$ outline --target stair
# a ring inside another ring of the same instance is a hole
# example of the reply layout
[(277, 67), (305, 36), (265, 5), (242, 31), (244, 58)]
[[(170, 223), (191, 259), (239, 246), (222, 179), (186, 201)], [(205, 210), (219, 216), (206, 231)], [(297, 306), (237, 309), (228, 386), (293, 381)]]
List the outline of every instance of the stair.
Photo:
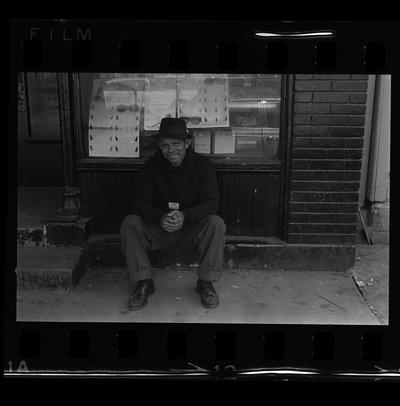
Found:
[[(121, 252), (119, 235), (91, 236), (81, 247), (26, 247), (17, 249), (17, 267), (16, 271), (18, 286), (22, 288), (45, 288), (49, 289), (60, 288), (68, 289), (76, 286), (85, 270), (91, 268), (117, 268), (126, 267), (125, 257)], [(225, 245), (223, 269), (227, 271), (255, 270), (274, 271), (344, 271), (354, 265), (355, 257), (355, 247), (348, 245), (325, 245), (303, 244), (268, 243), (264, 242), (252, 243), (248, 240), (240, 241), (236, 238), (231, 239), (228, 237)], [(175, 270), (196, 270), (199, 265), (196, 251), (184, 252), (179, 249), (173, 252), (169, 251), (156, 251), (151, 254), (150, 259), (153, 267), (157, 269), (168, 267)]]
[(26, 247), (17, 249), (17, 267), (15, 271), (17, 279), (17, 287), (24, 289), (52, 289), (59, 288), (68, 289), (77, 285), (80, 278), (84, 271), (82, 264), (82, 253), (83, 249), (80, 247), (63, 247), (51, 248), (37, 247), (33, 248)]
[(61, 187), (19, 187), (18, 192), (17, 243), (17, 266), (15, 270), (18, 287), (23, 289), (38, 288), (54, 289), (59, 288), (67, 289), (76, 286), (83, 272), (82, 261), (83, 243), (89, 234), (90, 217), (80, 217), (73, 221), (57, 216), (57, 209), (62, 206), (63, 193)]
[[(243, 270), (263, 270), (314, 271), (344, 271), (355, 264), (355, 247), (350, 245), (287, 244), (277, 239), (271, 238), (253, 239), (227, 236), (225, 248), (223, 269), (230, 271)], [(126, 263), (120, 247), (119, 235), (97, 235), (89, 238), (83, 246), (83, 263), (85, 268), (100, 267), (125, 267)], [(153, 267), (158, 268), (170, 267), (177, 270), (190, 269), (196, 269), (198, 265), (196, 252), (184, 252), (178, 249), (176, 252), (156, 251), (152, 253), (150, 259)]]
[(72, 246), (81, 246), (89, 234), (90, 217), (80, 217), (73, 221), (59, 218), (56, 214), (58, 208), (62, 206), (62, 188), (56, 187), (46, 187), (30, 188), (27, 187), (18, 189), (18, 211), (17, 248), (30, 247), (49, 247)]
[(86, 239), (89, 233), (89, 224), (90, 218), (82, 217), (73, 222), (67, 221), (61, 221), (55, 217), (49, 217), (42, 220), (42, 225), (31, 227), (18, 227), (17, 234), (17, 245), (19, 248), (28, 247), (48, 247), (71, 246), (81, 246)]
[[(23, 289), (36, 288), (54, 289), (59, 288), (68, 289), (77, 285), (80, 278), (86, 269), (98, 267), (126, 267), (125, 258), (121, 252), (119, 234), (103, 235), (90, 235), (90, 217), (81, 217), (73, 221), (62, 221), (55, 214), (60, 206), (62, 193), (60, 188), (23, 188), (19, 190), (18, 219), (17, 258), (16, 274), (18, 287)], [(355, 246), (348, 245), (310, 244), (288, 244), (274, 237), (226, 236), (223, 269), (227, 271), (255, 270), (320, 271), (344, 271), (355, 264)], [(153, 268), (169, 268), (177, 270), (195, 270), (199, 266), (197, 252), (184, 252), (178, 249), (174, 252), (168, 251), (158, 251), (151, 254), (150, 258)]]

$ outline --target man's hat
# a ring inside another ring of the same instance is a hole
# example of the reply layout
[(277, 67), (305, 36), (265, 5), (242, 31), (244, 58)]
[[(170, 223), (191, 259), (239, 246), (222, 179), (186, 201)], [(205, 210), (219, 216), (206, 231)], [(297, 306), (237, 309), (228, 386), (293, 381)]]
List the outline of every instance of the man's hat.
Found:
[(184, 139), (191, 138), (191, 133), (187, 130), (186, 123), (183, 119), (179, 118), (164, 117), (161, 121), (158, 133), (152, 135), (152, 137), (157, 138), (173, 138)]

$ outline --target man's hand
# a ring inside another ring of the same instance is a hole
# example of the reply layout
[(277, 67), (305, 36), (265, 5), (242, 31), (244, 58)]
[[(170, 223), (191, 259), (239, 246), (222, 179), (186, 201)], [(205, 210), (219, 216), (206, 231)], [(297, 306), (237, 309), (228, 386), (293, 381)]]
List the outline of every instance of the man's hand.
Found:
[(161, 223), (160, 225), (163, 230), (170, 232), (174, 232), (182, 228), (184, 220), (184, 216), (182, 212), (178, 210), (173, 210), (161, 217)]

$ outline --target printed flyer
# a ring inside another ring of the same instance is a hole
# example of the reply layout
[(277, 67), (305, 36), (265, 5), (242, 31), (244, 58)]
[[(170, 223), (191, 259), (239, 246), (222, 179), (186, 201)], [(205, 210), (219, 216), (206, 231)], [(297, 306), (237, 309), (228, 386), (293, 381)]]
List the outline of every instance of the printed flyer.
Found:
[(203, 127), (205, 122), (205, 113), (203, 105), (204, 94), (203, 87), (203, 77), (198, 75), (191, 75), (178, 79), (178, 116), (184, 119), (188, 128), (196, 128)]
[(176, 117), (176, 104), (177, 100), (176, 79), (175, 77), (162, 77), (154, 76), (148, 81), (145, 93), (144, 126), (144, 130), (158, 130), (162, 118), (167, 117)]
[(199, 153), (210, 154), (211, 152), (211, 136), (210, 131), (201, 131), (203, 132), (198, 132), (194, 133), (194, 148), (195, 152)]
[(140, 111), (137, 98), (136, 91), (132, 90), (105, 90), (106, 85), (105, 80), (94, 80), (89, 121), (89, 156), (122, 157), (139, 157), (139, 133)]
[(223, 78), (217, 78), (206, 75), (191, 75), (178, 79), (178, 110), (179, 116), (186, 121), (188, 128), (229, 127), (228, 89), (227, 79)]
[(235, 138), (230, 132), (226, 131), (216, 131), (214, 137), (214, 154), (234, 154), (235, 152)]

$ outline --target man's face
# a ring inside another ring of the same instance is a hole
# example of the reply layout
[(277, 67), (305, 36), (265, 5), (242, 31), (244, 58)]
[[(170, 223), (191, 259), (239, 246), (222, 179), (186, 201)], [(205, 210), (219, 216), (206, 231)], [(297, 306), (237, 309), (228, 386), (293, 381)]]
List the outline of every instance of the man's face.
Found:
[(179, 166), (182, 162), (186, 154), (186, 150), (190, 144), (190, 140), (186, 140), (169, 138), (161, 138), (159, 142), (159, 146), (162, 153), (164, 157), (170, 161), (173, 166)]

